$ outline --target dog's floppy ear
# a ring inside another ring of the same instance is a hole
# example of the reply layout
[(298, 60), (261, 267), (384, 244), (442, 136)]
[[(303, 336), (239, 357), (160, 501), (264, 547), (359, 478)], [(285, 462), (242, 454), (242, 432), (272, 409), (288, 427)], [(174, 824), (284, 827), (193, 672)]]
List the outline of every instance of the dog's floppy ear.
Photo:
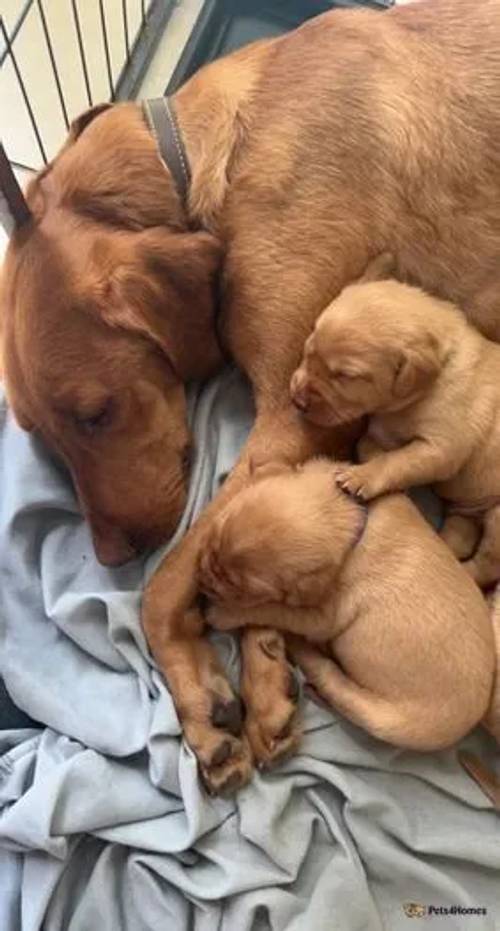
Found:
[(433, 336), (427, 334), (425, 338), (404, 348), (397, 364), (393, 386), (393, 392), (396, 397), (401, 398), (409, 397), (424, 388), (437, 376), (441, 366), (438, 342)]
[(113, 268), (109, 277), (103, 276), (101, 310), (104, 320), (109, 324), (135, 332), (155, 342), (168, 358), (178, 378), (184, 381), (204, 378), (211, 374), (222, 361), (215, 330), (215, 280), (220, 261), (221, 248), (215, 237), (203, 232), (180, 234), (157, 227), (140, 233), (128, 233), (128, 256)]
[(45, 180), (51, 174), (59, 156), (71, 148), (90, 123), (102, 113), (110, 109), (113, 105), (104, 103), (96, 105), (85, 111), (71, 122), (67, 136), (56, 158), (50, 161), (29, 181), (26, 191), (26, 196), (31, 210), (37, 218), (43, 214), (47, 206), (47, 197), (44, 191)]
[(66, 144), (75, 142), (82, 133), (93, 120), (102, 113), (112, 108), (112, 104), (108, 103), (101, 103), (93, 106), (82, 113), (71, 122), (67, 139)]

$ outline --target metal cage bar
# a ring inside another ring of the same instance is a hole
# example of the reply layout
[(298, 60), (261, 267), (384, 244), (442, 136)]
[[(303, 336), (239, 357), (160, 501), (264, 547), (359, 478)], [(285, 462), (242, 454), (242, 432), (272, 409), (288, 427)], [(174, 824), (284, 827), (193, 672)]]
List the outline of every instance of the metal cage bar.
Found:
[[(10, 44), (13, 45), (17, 36), (20, 31), (29, 12), (34, 4), (35, 0), (26, 0), (25, 4), (12, 30), (9, 35)], [(9, 56), (8, 45), (6, 42), (6, 47), (4, 51), (0, 56), (0, 67), (2, 66), (5, 60)]]
[(0, 32), (6, 47), (6, 55), (8, 55), (12, 63), (16, 77), (30, 120), (43, 162), (46, 164), (48, 160), (39, 129), (37, 123), (16, 58), (3, 18), (0, 15)]
[(92, 94), (88, 70), (82, 33), (78, 8), (77, 0), (71, 0), (72, 10), (75, 29), (79, 51), (80, 59), (89, 107), (92, 106), (93, 102)]
[(104, 0), (99, 0), (99, 8), (101, 23), (103, 44), (110, 92), (110, 100), (114, 102), (115, 96), (110, 53), (107, 30), (106, 18), (104, 4)]
[(41, 23), (53, 73), (55, 83), (59, 99), (64, 122), (67, 130), (69, 129), (69, 119), (57, 65), (43, 5), (42, 0), (37, 0), (37, 4)]
[(127, 63), (130, 56), (130, 39), (129, 34), (128, 15), (127, 0), (122, 0), (122, 18), (124, 34), (124, 39), (126, 58)]

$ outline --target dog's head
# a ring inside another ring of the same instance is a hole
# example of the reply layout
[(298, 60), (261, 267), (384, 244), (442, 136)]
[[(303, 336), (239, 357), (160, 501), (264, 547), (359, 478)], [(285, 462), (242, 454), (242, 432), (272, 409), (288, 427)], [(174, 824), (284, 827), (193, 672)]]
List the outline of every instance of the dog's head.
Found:
[(207, 376), (221, 361), (213, 327), (215, 277), (220, 261), (219, 244), (209, 233), (188, 231), (169, 174), (158, 158), (154, 142), (134, 105), (97, 108), (74, 123), (68, 140), (58, 157), (32, 184), (27, 197), (35, 218), (33, 224), (12, 240), (6, 261), (3, 285), (4, 370), (10, 404), (22, 428), (38, 430), (69, 466), (84, 512), (91, 525), (97, 555), (104, 564), (119, 564), (143, 549), (158, 545), (173, 531), (185, 504), (190, 442), (186, 416), (185, 382)]
[(345, 502), (335, 487), (331, 463), (318, 461), (297, 469), (277, 464), (261, 468), (253, 483), (231, 501), (216, 519), (210, 530), (200, 561), (200, 587), (211, 600), (236, 608), (240, 605), (252, 607), (265, 603), (280, 603), (295, 607), (309, 607), (320, 604), (330, 590), (345, 543), (346, 531), (352, 533), (352, 515), (345, 512)]
[(330, 426), (355, 420), (382, 410), (395, 410), (415, 400), (429, 389), (441, 368), (442, 360), (440, 341), (434, 326), (436, 311), (433, 307), (433, 301), (420, 291), (394, 281), (384, 281), (350, 286), (321, 314), (313, 332), (306, 342), (303, 358), (291, 381), (292, 400), (308, 419), (321, 426)]

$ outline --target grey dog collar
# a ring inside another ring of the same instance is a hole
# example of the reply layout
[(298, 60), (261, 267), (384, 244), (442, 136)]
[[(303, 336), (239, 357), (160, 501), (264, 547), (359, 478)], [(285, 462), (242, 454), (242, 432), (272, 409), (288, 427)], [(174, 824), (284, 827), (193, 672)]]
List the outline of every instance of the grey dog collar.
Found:
[(186, 204), (191, 177), (189, 164), (182, 136), (171, 99), (167, 97), (148, 99), (143, 102), (143, 111), (145, 119), (157, 143), (161, 157), (171, 173), (182, 201)]

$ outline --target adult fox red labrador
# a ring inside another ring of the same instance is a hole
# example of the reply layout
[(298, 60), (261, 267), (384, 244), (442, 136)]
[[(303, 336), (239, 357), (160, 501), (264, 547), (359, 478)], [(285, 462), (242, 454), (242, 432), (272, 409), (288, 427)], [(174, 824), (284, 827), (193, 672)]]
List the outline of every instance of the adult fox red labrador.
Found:
[[(294, 694), (280, 634), (251, 628), (243, 637), (243, 694), (250, 726), (242, 730), (238, 704), (203, 634), (204, 622), (197, 603), (197, 566), (210, 516), (249, 480), (252, 466), (273, 459), (297, 462), (317, 452), (330, 452), (328, 433), (304, 424), (289, 404), (289, 381), (317, 315), (348, 281), (359, 276), (372, 255), (389, 250), (396, 258), (398, 275), (461, 305), (487, 336), (500, 338), (500, 313), (496, 307), (500, 280), (500, 0), (424, 0), (389, 12), (336, 11), (317, 18), (287, 36), (254, 44), (200, 71), (171, 100), (192, 176), (185, 204), (140, 109), (135, 103), (96, 108), (77, 119), (59, 156), (33, 181), (27, 197), (35, 219), (12, 240), (5, 271), (4, 322), (6, 378), (11, 405), (22, 427), (38, 429), (69, 465), (102, 562), (118, 563), (169, 535), (183, 507), (189, 448), (183, 383), (213, 373), (227, 352), (248, 373), (255, 391), (258, 419), (241, 459), (220, 495), (154, 577), (144, 597), (143, 620), (153, 654), (167, 677), (188, 741), (196, 753), (210, 791), (234, 789), (248, 778), (253, 760), (269, 766), (296, 742)], [(216, 326), (216, 292), (221, 298)]]

